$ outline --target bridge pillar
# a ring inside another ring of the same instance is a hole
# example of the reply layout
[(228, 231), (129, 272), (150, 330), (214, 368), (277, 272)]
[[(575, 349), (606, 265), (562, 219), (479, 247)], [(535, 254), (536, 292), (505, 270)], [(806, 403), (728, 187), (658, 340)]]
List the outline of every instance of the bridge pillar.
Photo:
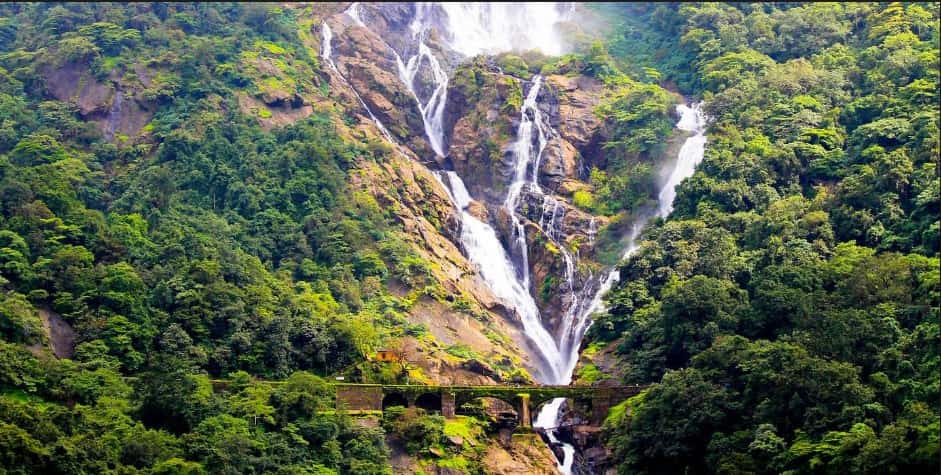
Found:
[(530, 395), (527, 393), (519, 393), (518, 396), (520, 400), (519, 421), (519, 428), (529, 429), (531, 428), (530, 405)]
[(601, 426), (609, 411), (611, 406), (609, 399), (606, 397), (593, 397), (591, 404), (591, 424), (594, 426)]
[(441, 396), (441, 413), (445, 418), (450, 419), (455, 417), (456, 407), (456, 401), (455, 394), (450, 391), (442, 391)]

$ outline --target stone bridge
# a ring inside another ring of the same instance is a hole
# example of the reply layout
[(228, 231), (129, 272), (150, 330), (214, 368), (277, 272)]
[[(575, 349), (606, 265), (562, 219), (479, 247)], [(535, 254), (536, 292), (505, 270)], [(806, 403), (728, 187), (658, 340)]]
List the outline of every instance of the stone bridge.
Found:
[(555, 398), (566, 398), (574, 402), (575, 407), (589, 415), (593, 425), (600, 425), (611, 407), (639, 393), (645, 386), (502, 386), (434, 386), (412, 385), (348, 384), (335, 384), (337, 409), (352, 411), (380, 411), (391, 406), (419, 407), (431, 411), (438, 411), (446, 418), (453, 418), (457, 410), (467, 403), (479, 398), (495, 398), (510, 404), (516, 411), (520, 427), (529, 429), (532, 425), (532, 410)]

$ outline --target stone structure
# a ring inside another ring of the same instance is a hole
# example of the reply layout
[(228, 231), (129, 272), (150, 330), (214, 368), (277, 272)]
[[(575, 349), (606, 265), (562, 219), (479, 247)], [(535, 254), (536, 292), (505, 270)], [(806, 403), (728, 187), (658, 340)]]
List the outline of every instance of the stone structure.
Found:
[(488, 397), (505, 401), (513, 407), (519, 418), (519, 427), (525, 430), (532, 427), (532, 409), (557, 397), (567, 398), (579, 409), (590, 415), (592, 424), (600, 426), (611, 407), (643, 390), (645, 386), (612, 386), (606, 387), (584, 386), (454, 386), (390, 385), (365, 384), (334, 384), (337, 392), (336, 405), (338, 410), (361, 412), (379, 411), (391, 406), (419, 407), (431, 411), (440, 412), (445, 418), (451, 418), (462, 405), (478, 398)]

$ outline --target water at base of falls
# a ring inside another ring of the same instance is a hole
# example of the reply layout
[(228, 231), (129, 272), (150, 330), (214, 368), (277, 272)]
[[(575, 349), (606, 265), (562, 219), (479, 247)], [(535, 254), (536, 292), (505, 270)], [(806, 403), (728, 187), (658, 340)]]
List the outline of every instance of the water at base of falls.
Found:
[(574, 463), (575, 448), (571, 444), (560, 442), (557, 437), (556, 430), (559, 422), (558, 414), (561, 414), (561, 407), (565, 400), (564, 398), (556, 398), (544, 406), (543, 410), (540, 411), (535, 422), (533, 423), (533, 427), (542, 429), (549, 441), (550, 446), (554, 444), (562, 445), (563, 455), (559, 461), (557, 467), (559, 471), (566, 475), (571, 474)]

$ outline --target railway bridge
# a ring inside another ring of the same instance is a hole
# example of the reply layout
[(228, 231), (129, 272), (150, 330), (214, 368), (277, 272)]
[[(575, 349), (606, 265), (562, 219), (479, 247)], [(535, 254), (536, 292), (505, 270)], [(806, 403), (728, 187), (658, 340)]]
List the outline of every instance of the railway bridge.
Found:
[(485, 386), (435, 386), (413, 385), (349, 384), (334, 384), (336, 391), (336, 405), (338, 410), (365, 412), (380, 411), (391, 406), (419, 407), (427, 410), (440, 412), (445, 418), (453, 418), (460, 406), (479, 398), (495, 398), (510, 404), (517, 413), (519, 427), (532, 428), (532, 410), (555, 398), (566, 398), (572, 401), (577, 409), (589, 415), (593, 425), (600, 425), (611, 407), (643, 390), (645, 386), (638, 385), (624, 386), (542, 386), (538, 385), (516, 386), (489, 385)]

